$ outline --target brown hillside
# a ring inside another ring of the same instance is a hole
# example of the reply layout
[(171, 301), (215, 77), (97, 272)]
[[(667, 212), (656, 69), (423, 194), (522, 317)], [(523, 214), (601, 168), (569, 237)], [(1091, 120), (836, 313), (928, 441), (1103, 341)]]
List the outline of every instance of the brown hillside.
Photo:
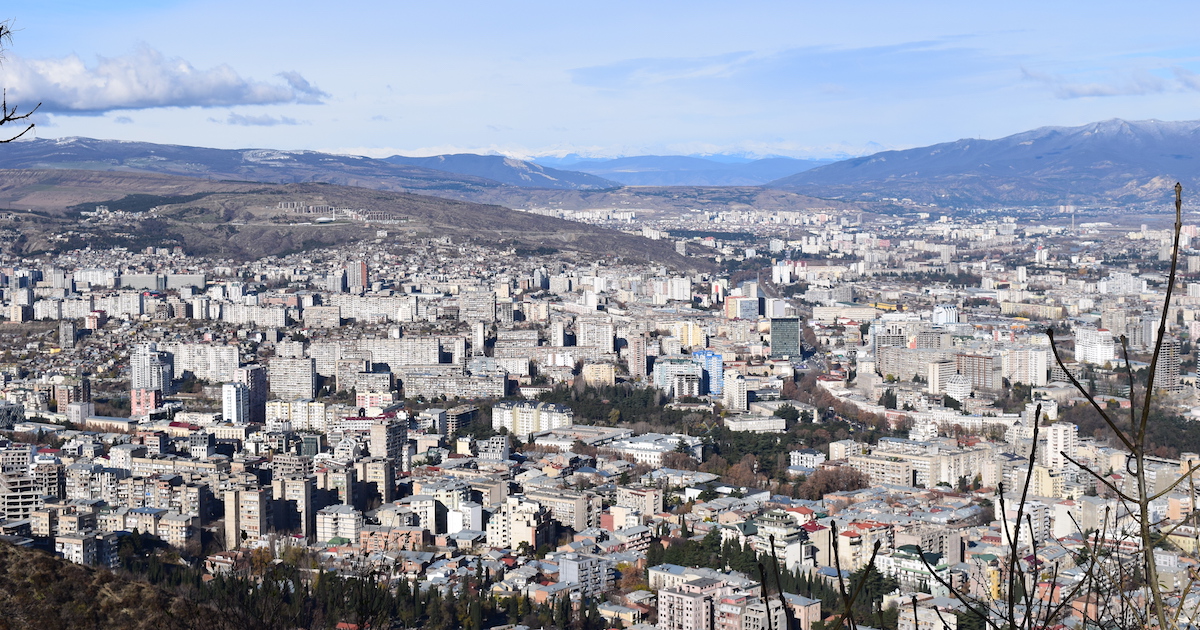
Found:
[(82, 628), (101, 630), (160, 630), (218, 628), (227, 627), (218, 611), (195, 604), (182, 597), (171, 595), (147, 583), (120, 577), (108, 571), (76, 565), (41, 552), (0, 542), (0, 630), (72, 630)]

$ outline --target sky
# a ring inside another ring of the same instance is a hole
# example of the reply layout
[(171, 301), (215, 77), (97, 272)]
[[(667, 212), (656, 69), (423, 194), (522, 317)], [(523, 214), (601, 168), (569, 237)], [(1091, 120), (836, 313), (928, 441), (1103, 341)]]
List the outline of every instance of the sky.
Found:
[(0, 80), (10, 104), (24, 110), (38, 103), (36, 138), (87, 137), (226, 148), (308, 149), (373, 156), (490, 152), (525, 158), (571, 155), (602, 157), (652, 154), (774, 156), (830, 158), (972, 138), (996, 138), (1043, 126), (1072, 126), (1110, 119), (1200, 120), (1200, 2), (974, 2), (505, 2), (130, 0), (41, 0), (7, 5), (0, 14), (14, 29), (0, 61)]

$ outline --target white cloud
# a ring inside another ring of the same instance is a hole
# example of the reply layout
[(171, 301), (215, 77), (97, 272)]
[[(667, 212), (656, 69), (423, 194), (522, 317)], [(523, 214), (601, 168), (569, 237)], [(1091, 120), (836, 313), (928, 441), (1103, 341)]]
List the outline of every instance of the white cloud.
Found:
[(246, 115), (230, 112), (228, 118), (224, 121), (214, 118), (209, 118), (209, 121), (231, 125), (248, 126), (267, 126), (290, 125), (297, 125), (302, 124), (300, 121), (284, 116), (277, 117), (269, 115)]
[(1062, 75), (1039, 72), (1022, 67), (1021, 71), (1025, 79), (1034, 81), (1050, 87), (1058, 99), (1070, 99), (1090, 97), (1123, 96), (1135, 96), (1162, 93), (1172, 87), (1170, 83), (1145, 71), (1139, 71), (1118, 77), (1113, 81), (1100, 81), (1086, 82), (1074, 81)]
[(143, 46), (132, 54), (118, 57), (99, 57), (96, 63), (89, 67), (77, 54), (55, 59), (26, 59), (15, 57), (6, 60), (2, 74), (10, 102), (41, 103), (43, 112), (62, 114), (98, 114), (106, 111), (168, 107), (208, 107), (261, 104), (298, 103), (317, 103), (327, 95), (295, 72), (281, 72), (282, 84), (270, 83), (244, 78), (226, 63), (204, 71), (179, 58), (168, 58), (153, 48)]
[(1195, 73), (1181, 67), (1174, 67), (1172, 69), (1177, 79), (1184, 88), (1191, 90), (1200, 91), (1200, 74)]

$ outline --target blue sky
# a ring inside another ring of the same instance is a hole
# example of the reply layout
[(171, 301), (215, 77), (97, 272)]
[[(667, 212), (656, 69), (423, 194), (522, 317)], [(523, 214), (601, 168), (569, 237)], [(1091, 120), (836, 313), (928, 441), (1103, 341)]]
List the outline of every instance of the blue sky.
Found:
[(7, 6), (16, 33), (0, 67), (10, 104), (42, 103), (37, 137), (81, 136), (230, 148), (318, 149), (369, 155), (487, 152), (527, 157), (572, 153), (591, 156), (724, 153), (826, 157), (924, 145), (970, 137), (998, 137), (1046, 125), (1077, 125), (1110, 118), (1185, 120), (1200, 119), (1200, 3), (1012, 2), (1001, 3), (791, 2), (453, 2), (89, 1), (40, 1)]

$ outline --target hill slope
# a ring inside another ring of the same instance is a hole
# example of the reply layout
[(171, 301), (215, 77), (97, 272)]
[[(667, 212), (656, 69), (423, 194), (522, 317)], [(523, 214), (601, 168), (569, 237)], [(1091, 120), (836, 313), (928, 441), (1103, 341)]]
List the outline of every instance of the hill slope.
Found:
[[(0, 228), (12, 229), (20, 237), (0, 238), (0, 248), (15, 254), (28, 255), (45, 251), (64, 251), (89, 245), (114, 247), (181, 246), (190, 254), (245, 259), (296, 252), (374, 237), (377, 226), (343, 219), (331, 224), (314, 224), (315, 215), (289, 213), (278, 208), (281, 201), (307, 206), (329, 206), (369, 212), (397, 239), (447, 235), (461, 242), (476, 242), (488, 247), (553, 248), (591, 257), (620, 257), (655, 261), (677, 268), (706, 269), (711, 262), (677, 255), (670, 242), (653, 240), (604, 228), (506, 208), (438, 197), (325, 184), (263, 184), (213, 181), (153, 174), (55, 170), (36, 171), (0, 171), (0, 207), (35, 208), (43, 214), (19, 216), (20, 224), (0, 223)], [(82, 223), (70, 210), (73, 205), (78, 211), (103, 202), (113, 210), (143, 211), (158, 208), (133, 224)]]
[(744, 162), (723, 162), (690, 156), (634, 156), (601, 161), (587, 161), (562, 165), (562, 168), (589, 173), (632, 186), (750, 186), (759, 185), (816, 167), (828, 162), (787, 158), (769, 158)]
[(110, 572), (73, 564), (44, 553), (0, 542), (0, 611), (0, 630), (36, 628), (43, 630), (64, 630), (80, 628), (94, 628), (100, 630), (165, 630), (198, 628), (227, 628), (233, 625), (220, 611), (168, 593), (147, 583), (117, 576)]
[[(389, 190), (424, 192), (432, 194), (475, 192), (509, 185), (573, 189), (585, 186), (563, 175), (557, 178), (551, 175), (523, 180), (516, 173), (521, 171), (520, 164), (492, 167), (492, 172), (511, 181), (505, 183), (459, 171), (440, 170), (422, 165), (308, 151), (286, 151), (267, 149), (244, 149), (234, 150), (82, 138), (24, 140), (9, 144), (0, 153), (0, 169), (52, 168), (149, 172), (197, 177), (278, 183), (320, 182)], [(612, 183), (596, 179), (590, 186), (598, 188), (609, 187)], [(591, 176), (579, 174), (580, 178), (591, 180)]]
[(771, 182), (772, 186), (811, 195), (858, 200), (898, 197), (948, 207), (1080, 204), (1112, 205), (1162, 201), (1177, 180), (1191, 187), (1200, 184), (1200, 122), (1127, 121), (1115, 119), (1077, 127), (1045, 127), (995, 140), (968, 139), (901, 151), (889, 151), (830, 164)]
[(467, 154), (454, 154), (417, 158), (397, 155), (382, 159), (387, 163), (415, 166), (453, 173), (480, 177), (517, 187), (580, 190), (601, 189), (619, 187), (620, 183), (587, 173), (550, 168), (531, 162), (498, 156)]

